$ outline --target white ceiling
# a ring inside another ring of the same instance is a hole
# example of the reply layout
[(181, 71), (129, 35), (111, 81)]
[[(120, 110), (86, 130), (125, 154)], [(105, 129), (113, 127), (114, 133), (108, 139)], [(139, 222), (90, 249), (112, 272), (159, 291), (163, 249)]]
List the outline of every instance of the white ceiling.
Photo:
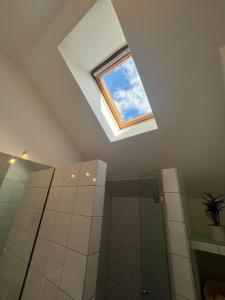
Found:
[[(0, 19), (5, 16), (10, 19), (10, 24), (2, 28), (1, 20), (0, 29), (0, 46), (21, 64), (51, 109), (71, 138), (79, 147), (87, 159), (99, 158), (108, 162), (110, 178), (137, 177), (149, 173), (154, 169), (166, 167), (178, 167), (183, 176), (189, 191), (198, 191), (204, 189), (224, 190), (225, 172), (225, 106), (219, 49), (225, 45), (225, 0), (201, 0), (113, 0), (114, 5), (146, 90), (151, 97), (151, 105), (156, 118), (159, 130), (114, 143), (109, 142), (92, 111), (57, 49), (59, 44), (95, 2), (94, 0), (67, 0), (56, 15), (58, 0), (46, 1), (24, 0), (17, 3), (19, 12), (17, 13), (7, 5), (6, 0), (0, 3)], [(27, 2), (34, 5), (39, 12), (35, 18), (35, 26), (31, 26), (34, 13), (33, 9), (27, 10)], [(18, 45), (18, 32), (21, 37), (23, 45)]]

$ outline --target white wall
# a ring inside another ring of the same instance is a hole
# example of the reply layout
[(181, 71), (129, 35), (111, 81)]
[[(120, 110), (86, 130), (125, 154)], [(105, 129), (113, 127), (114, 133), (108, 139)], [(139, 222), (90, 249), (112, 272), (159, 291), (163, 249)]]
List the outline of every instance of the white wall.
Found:
[(1, 52), (0, 53), (0, 127), (0, 151), (14, 155), (20, 156), (24, 150), (28, 150), (31, 160), (55, 166), (79, 161), (83, 158), (75, 145), (71, 142), (59, 124), (54, 117), (48, 110), (47, 106), (42, 101), (42, 100), (18, 66)]
[[(190, 221), (191, 228), (192, 232), (196, 232), (200, 233), (209, 234), (209, 230), (208, 225), (212, 223), (208, 218), (205, 213), (205, 210), (202, 204), (202, 201), (200, 197), (196, 197), (194, 198), (189, 198), (188, 201), (188, 205)], [(225, 212), (224, 210), (221, 214), (221, 225), (224, 226), (225, 226)]]

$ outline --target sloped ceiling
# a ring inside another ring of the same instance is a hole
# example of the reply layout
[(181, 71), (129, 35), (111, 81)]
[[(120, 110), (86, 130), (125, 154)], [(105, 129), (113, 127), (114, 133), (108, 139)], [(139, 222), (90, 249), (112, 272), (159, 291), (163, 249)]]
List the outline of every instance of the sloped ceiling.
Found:
[[(183, 176), (189, 193), (194, 193), (204, 189), (219, 191), (225, 191), (225, 106), (219, 49), (225, 45), (225, 0), (153, 0), (149, 1), (141, 0), (112, 0), (130, 48), (132, 51), (146, 90), (151, 97), (151, 105), (159, 127), (158, 130), (113, 143), (109, 142), (92, 111), (57, 49), (59, 44), (95, 2), (94, 0), (78, 1), (68, 0), (63, 5), (49, 26), (45, 25), (45, 30), (41, 37), (36, 37), (36, 30), (31, 37), (37, 42), (28, 47), (17, 56), (18, 33), (24, 32), (24, 27), (29, 26), (34, 11), (26, 11), (26, 1), (20, 2), (20, 8), (26, 15), (25, 24), (20, 25), (19, 16), (14, 12), (12, 22), (3, 29), (0, 25), (0, 36), (6, 35), (8, 29), (10, 36), (10, 45), (6, 39), (0, 40), (0, 46), (21, 64), (64, 128), (88, 159), (100, 158), (108, 162), (109, 178), (139, 177), (149, 173), (155, 169), (170, 167), (177, 167)], [(4, 15), (5, 6), (0, 2), (0, 14)], [(52, 0), (52, 9), (48, 8), (52, 13), (58, 2)], [(23, 43), (30, 45), (30, 38), (23, 37)], [(31, 0), (29, 2), (38, 5), (39, 1)]]
[(40, 38), (56, 14), (59, 9), (65, 1), (63, 0), (36, 0), (38, 1), (30, 0), (21, 0), (17, 1), (13, 0), (0, 0), (0, 37), (1, 43), (0, 47), (9, 55), (16, 59), (21, 60), (27, 56)]

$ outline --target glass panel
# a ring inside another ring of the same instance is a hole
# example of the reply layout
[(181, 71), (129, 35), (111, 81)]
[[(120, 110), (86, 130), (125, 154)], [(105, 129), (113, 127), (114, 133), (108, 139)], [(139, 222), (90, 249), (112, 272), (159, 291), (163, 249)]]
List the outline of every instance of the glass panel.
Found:
[(13, 158), (8, 155), (0, 153), (0, 299), (10, 299), (14, 300), (19, 299), (30, 260), (31, 255), (45, 202), (53, 172), (53, 170), (46, 166), (19, 158)]
[(132, 56), (125, 61), (101, 78), (105, 84), (119, 112), (121, 117), (125, 122), (142, 116), (152, 112), (150, 105), (143, 86)]
[(157, 199), (145, 197), (140, 199), (141, 213), (140, 212), (141, 222), (141, 244), (142, 254), (141, 252), (142, 260), (142, 300), (165, 299), (170, 299), (170, 290), (168, 269), (167, 254), (165, 236), (163, 213), (162, 207), (161, 203), (157, 201)]
[(160, 200), (162, 193), (161, 178), (151, 178), (149, 179), (121, 180), (108, 182), (106, 186), (107, 188), (103, 225), (101, 256), (99, 268), (97, 291), (97, 300), (105, 299), (109, 300), (126, 299), (141, 300), (170, 299), (170, 286), (167, 257), (162, 206)]

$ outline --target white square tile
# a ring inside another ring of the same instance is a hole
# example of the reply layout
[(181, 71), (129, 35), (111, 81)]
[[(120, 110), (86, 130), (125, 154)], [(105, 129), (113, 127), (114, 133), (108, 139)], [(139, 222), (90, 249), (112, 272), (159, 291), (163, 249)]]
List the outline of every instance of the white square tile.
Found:
[(80, 168), (80, 164), (78, 163), (79, 164), (69, 165), (67, 168), (63, 184), (63, 186), (73, 186), (77, 185), (79, 176)]
[(0, 195), (0, 202), (3, 203), (7, 203), (11, 202), (13, 193), (15, 191), (11, 190), (4, 190), (1, 186)]
[(74, 299), (79, 300), (83, 299), (82, 298), (84, 286), (85, 276), (86, 269), (87, 257), (67, 249), (64, 263), (63, 270), (60, 287), (63, 290)]
[(105, 187), (97, 186), (96, 189), (95, 193), (95, 197), (93, 211), (93, 216), (95, 216), (102, 217), (103, 215), (104, 208), (105, 196)]
[(0, 246), (3, 247), (4, 247), (8, 234), (8, 231), (6, 230), (2, 231), (0, 231)]
[(166, 214), (168, 220), (177, 221), (184, 221), (183, 211), (182, 208), (181, 195), (178, 193), (166, 193), (164, 194), (165, 198)]
[(50, 169), (46, 169), (38, 171), (37, 171), (30, 173), (29, 178), (27, 185), (29, 187), (34, 188), (47, 187), (51, 184), (50, 183), (52, 175), (54, 169), (52, 168), (48, 168)]
[(87, 253), (92, 254), (100, 251), (101, 234), (102, 228), (102, 217), (94, 217), (93, 219), (92, 217), (91, 230), (90, 237), (89, 248), (89, 252)]
[(31, 266), (40, 273), (43, 275), (46, 264), (48, 253), (50, 246), (50, 241), (45, 239), (40, 236), (37, 239), (32, 259)]
[(34, 208), (38, 208), (42, 209), (44, 206), (46, 200), (48, 189), (49, 188), (36, 188), (34, 192), (35, 192), (35, 197), (33, 205)]
[(13, 226), (8, 233), (8, 237), (6, 243), (6, 245), (5, 245), (7, 249), (8, 249), (12, 252), (17, 253), (18, 251), (18, 245), (19, 247), (18, 240), (19, 237), (18, 236), (20, 232), (20, 229), (16, 227)]
[(27, 187), (31, 188), (38, 187), (39, 185), (37, 180), (38, 174), (36, 171), (34, 171), (29, 174), (29, 178), (27, 183)]
[(219, 252), (220, 254), (225, 256), (225, 246), (219, 246)]
[(121, 243), (121, 241), (125, 242), (127, 240), (132, 238), (132, 236), (133, 235), (129, 234), (129, 230), (131, 234), (132, 231), (131, 230), (122, 228), (118, 226), (112, 226), (110, 230), (110, 240), (115, 243)]
[(188, 246), (185, 228), (184, 225), (184, 223), (180, 222), (168, 221), (168, 228), (169, 236), (170, 252), (174, 254), (185, 256), (189, 256), (188, 250)]
[(33, 245), (34, 239), (34, 235), (28, 232), (16, 227), (12, 226), (9, 233), (6, 243), (5, 247), (24, 261), (28, 262), (31, 252)]
[(19, 296), (23, 282), (27, 267), (27, 264), (22, 261), (22, 260), (18, 258), (14, 255), (13, 254), (9, 254), (9, 261), (7, 265), (6, 274), (6, 283), (10, 290), (17, 296)]
[(176, 293), (185, 297), (189, 299), (194, 300), (194, 292), (192, 280), (191, 270), (190, 263), (190, 259), (175, 255), (171, 255), (172, 261), (173, 275), (175, 290)]
[(2, 220), (0, 220), (0, 226), (1, 230), (9, 230), (11, 228), (13, 221), (14, 217), (2, 217)]
[(74, 214), (76, 214), (86, 216), (92, 216), (93, 214), (93, 210), (95, 195), (96, 186), (80, 186), (77, 188), (75, 204), (74, 209)]
[(66, 295), (66, 294), (61, 291), (60, 290), (58, 296), (57, 300), (71, 300), (71, 298)]
[(98, 258), (99, 258), (98, 254), (95, 254), (93, 255), (88, 256), (87, 266), (85, 282), (85, 286), (84, 291), (83, 300), (87, 300), (96, 295), (96, 288), (98, 269)]
[(37, 229), (39, 225), (40, 220), (42, 211), (41, 209), (31, 208), (27, 208), (26, 213), (23, 217), (24, 217), (24, 229), (32, 233), (36, 234)]
[(9, 204), (5, 203), (0, 203), (0, 216), (5, 216), (5, 214), (7, 209), (7, 205)]
[(26, 187), (26, 182), (28, 181), (24, 180), (16, 180), (14, 189), (19, 191), (23, 191)]
[(187, 300), (187, 298), (185, 298), (179, 295), (175, 295), (175, 300)]
[(58, 186), (62, 187), (63, 185), (63, 184), (65, 177), (67, 169), (66, 167), (59, 167), (61, 168), (56, 168), (54, 173), (52, 182), (52, 186)]
[(69, 214), (61, 213), (57, 213), (56, 218), (55, 224), (52, 237), (52, 240), (58, 243), (59, 244), (66, 246), (67, 244), (68, 236), (70, 228), (71, 219), (71, 215)]
[(7, 206), (6, 213), (5, 211), (5, 216), (11, 217), (9, 216), (13, 217), (15, 216), (17, 208), (18, 208), (18, 205), (16, 204), (10, 204), (10, 202)]
[(80, 175), (79, 178), (78, 185), (96, 185), (103, 186), (105, 185), (106, 173), (106, 163), (103, 162), (99, 160), (95, 160), (93, 161), (92, 161), (81, 163)]
[(118, 281), (120, 274), (120, 262), (115, 261), (111, 260), (109, 260), (109, 266), (107, 272), (108, 270), (108, 276), (111, 280), (116, 281)]
[(74, 187), (63, 187), (60, 201), (59, 208), (58, 210), (61, 212), (69, 213), (72, 214), (73, 212), (74, 207), (75, 197), (76, 188)]
[(109, 280), (108, 279), (107, 286), (107, 299), (112, 300), (117, 299), (122, 300), (118, 297), (120, 297), (118, 286), (118, 284), (113, 281)]
[(34, 235), (30, 233), (23, 230), (19, 230), (20, 234), (18, 235), (17, 236), (18, 248), (18, 252), (16, 253), (18, 257), (19, 257), (28, 263), (31, 253), (35, 237)]
[(15, 189), (16, 179), (7, 177), (5, 177), (1, 185), (1, 188), (4, 189), (9, 190), (13, 190)]
[(180, 192), (178, 179), (177, 174), (177, 173), (176, 169), (163, 169), (162, 172), (163, 185), (164, 193), (170, 192), (174, 193), (178, 193)]
[(3, 282), (0, 282), (0, 299), (5, 300), (17, 300), (18, 298), (14, 295), (13, 294)]
[(68, 243), (68, 247), (80, 253), (87, 255), (88, 253), (88, 249), (90, 237), (91, 225), (91, 217), (87, 217), (75, 215), (72, 218), (71, 226), (70, 230)]
[(113, 197), (112, 200), (112, 212), (122, 212), (122, 204), (123, 198), (121, 197)]
[(52, 211), (45, 211), (41, 224), (40, 230), (39, 232), (40, 236), (41, 236), (49, 240), (51, 240), (54, 227), (55, 223), (56, 216), (56, 212)]
[(104, 202), (104, 195), (105, 189), (104, 187), (96, 186), (79, 186), (77, 189), (74, 210), (74, 214), (82, 215), (87, 216), (103, 216)]
[(46, 208), (48, 210), (52, 210), (57, 211), (59, 206), (60, 200), (61, 199), (62, 187), (51, 187), (50, 190), (47, 201)]
[(38, 300), (56, 300), (57, 298), (58, 293), (58, 289), (51, 283), (47, 280), (43, 278), (41, 284), (39, 296)]
[(25, 189), (23, 193), (22, 200), (22, 204), (23, 206), (32, 207), (33, 205), (33, 197), (32, 200), (32, 204), (31, 201), (31, 194), (33, 193), (34, 189), (29, 187), (30, 188)]
[(47, 187), (45, 188), (49, 187), (51, 180), (54, 169), (52, 168), (48, 168), (50, 169), (46, 169), (38, 171), (37, 170), (35, 177), (36, 175), (36, 187)]
[(42, 276), (37, 272), (31, 268), (29, 268), (28, 277), (27, 276), (25, 287), (23, 293), (22, 300), (37, 300), (39, 295), (39, 292), (41, 284)]
[(60, 282), (60, 278), (62, 271), (63, 264), (65, 255), (65, 248), (57, 244), (52, 242), (48, 253), (48, 257), (46, 263), (45, 272), (45, 277), (48, 279), (57, 286), (58, 286)]
[[(1, 252), (0, 261), (0, 278), (5, 282), (7, 281), (6, 278), (8, 266), (9, 262), (10, 262), (11, 256), (12, 255), (11, 252), (7, 251), (3, 251)], [(1, 279), (0, 281), (1, 283)]]
[(35, 183), (36, 179), (36, 172), (31, 172), (29, 175), (27, 183), (27, 188), (34, 187), (36, 186), (36, 181)]
[(22, 202), (23, 192), (24, 191), (18, 191), (16, 190), (12, 192), (11, 202), (16, 204), (20, 204)]

